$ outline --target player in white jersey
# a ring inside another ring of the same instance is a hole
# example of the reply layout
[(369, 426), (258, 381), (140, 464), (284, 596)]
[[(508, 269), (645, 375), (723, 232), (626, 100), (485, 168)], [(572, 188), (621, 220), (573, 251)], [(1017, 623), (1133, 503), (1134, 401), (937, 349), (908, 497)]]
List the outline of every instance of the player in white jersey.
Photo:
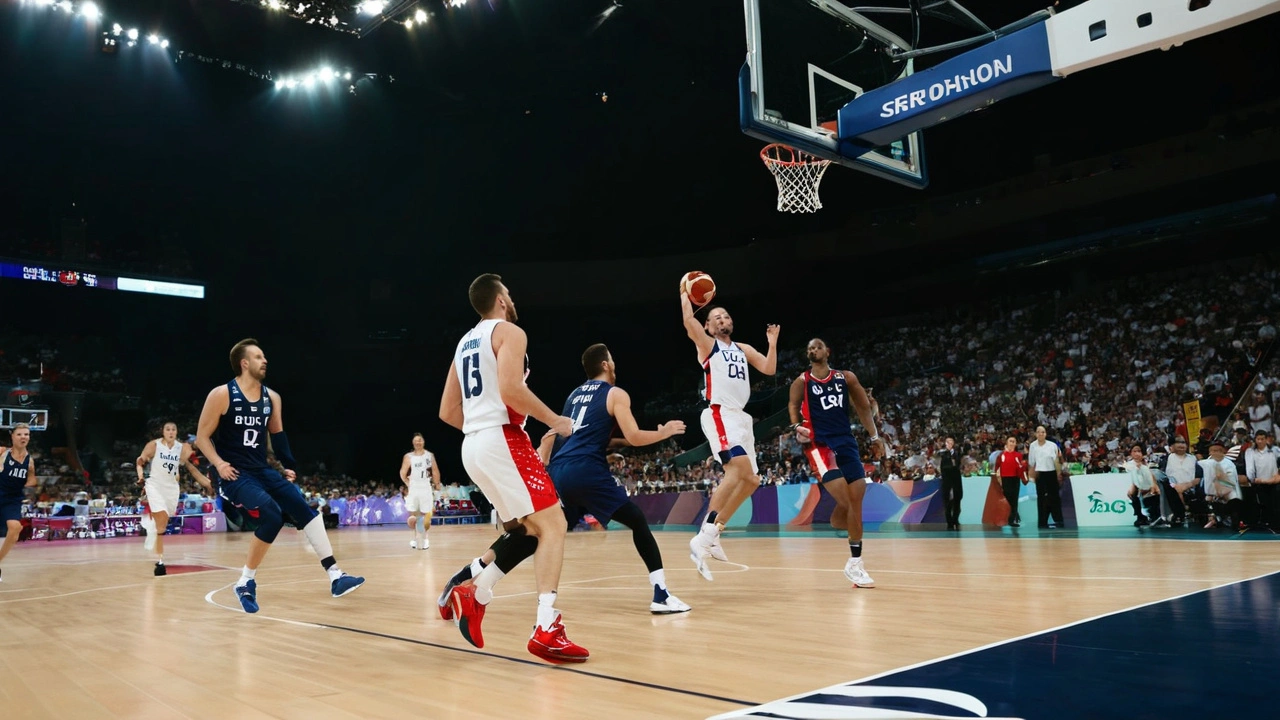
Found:
[(406, 509), (409, 513), (408, 524), (415, 537), (409, 544), (412, 549), (429, 549), (428, 534), (431, 522), (434, 503), (434, 491), (442, 490), (439, 470), (433, 454), (424, 448), (424, 439), (421, 433), (415, 433), (412, 441), (413, 451), (405, 454), (400, 471), (400, 477), (407, 487), (405, 499)]
[(690, 541), (691, 557), (701, 575), (709, 581), (713, 578), (706, 561), (708, 557), (728, 561), (719, 541), (720, 532), (732, 515), (760, 485), (754, 447), (753, 420), (744, 410), (751, 393), (748, 365), (767, 375), (775, 375), (777, 364), (776, 345), (780, 327), (772, 324), (766, 326), (767, 354), (762, 354), (749, 345), (732, 341), (733, 321), (725, 308), (712, 307), (704, 324), (697, 322), (689, 295), (682, 291), (681, 300), (685, 330), (697, 349), (698, 359), (704, 370), (703, 396), (708, 406), (702, 413), (701, 424), (713, 452), (723, 466), (724, 477), (710, 499), (708, 513), (698, 534)]
[(185, 466), (198, 483), (213, 495), (212, 483), (190, 462), (192, 451), (191, 445), (177, 441), (177, 427), (175, 422), (165, 422), (161, 438), (148, 442), (136, 460), (138, 483), (144, 486), (151, 522), (147, 524), (146, 549), (156, 551), (157, 558), (153, 574), (157, 576), (166, 575), (163, 536), (167, 528), (169, 518), (176, 514), (180, 492), (179, 476), (181, 467)]
[(458, 577), (450, 580), (450, 608), (441, 615), (453, 614), (464, 637), (476, 647), (484, 647), (479, 627), (496, 582), (530, 554), (534, 557), (538, 602), (537, 623), (526, 648), (534, 655), (552, 662), (584, 662), (590, 653), (567, 639), (559, 610), (554, 607), (562, 565), (566, 526), (558, 495), (523, 426), (526, 415), (536, 418), (564, 437), (573, 433), (572, 421), (552, 411), (525, 385), (527, 336), (516, 324), (517, 316), (511, 296), (498, 275), (484, 274), (475, 279), (468, 290), (471, 303), (482, 321), (461, 339), (446, 381), (440, 409), (441, 420), (465, 432), (461, 455), (466, 471), (505, 520), (507, 533), (493, 546), (496, 560), (476, 573), (472, 584), (453, 585)]

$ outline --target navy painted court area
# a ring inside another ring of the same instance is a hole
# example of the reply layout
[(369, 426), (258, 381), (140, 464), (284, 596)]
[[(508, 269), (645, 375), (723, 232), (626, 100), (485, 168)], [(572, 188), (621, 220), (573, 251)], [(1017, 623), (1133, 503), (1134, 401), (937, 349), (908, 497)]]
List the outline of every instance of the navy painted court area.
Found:
[[(1276, 572), (1136, 607), (899, 670), (716, 716), (720, 718), (791, 718), (820, 719), (912, 717), (945, 718), (1021, 718), (1041, 720), (1078, 720), (1082, 718), (1213, 718), (1276, 717), (1274, 681), (1280, 662), (1280, 573)], [(1271, 533), (1221, 536), (1223, 541), (1276, 539)], [(1169, 552), (1189, 552), (1188, 546), (1171, 536)], [(1017, 614), (1020, 608), (1011, 604), (1007, 612)], [(1191, 534), (1173, 533), (1191, 540)]]

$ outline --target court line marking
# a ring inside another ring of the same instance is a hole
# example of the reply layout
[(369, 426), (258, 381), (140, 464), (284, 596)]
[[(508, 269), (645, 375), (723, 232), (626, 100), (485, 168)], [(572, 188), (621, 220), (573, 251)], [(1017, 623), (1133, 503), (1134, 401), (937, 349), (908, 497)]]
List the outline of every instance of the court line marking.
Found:
[[(561, 665), (554, 665), (539, 661), (517, 658), (483, 651), (478, 649), (464, 648), (423, 640), (374, 631), (337, 625), (294, 620), (259, 614), (253, 614), (259, 618), (308, 628), (336, 630), (407, 643), (453, 652), (489, 658), (549, 670), (566, 672), (588, 677), (688, 696), (697, 697), (740, 706), (755, 706), (761, 703), (696, 691), (594, 672)], [(215, 601), (212, 597), (217, 593), (232, 587), (234, 582), (206, 593), (205, 600), (211, 605), (232, 612), (244, 614), (243, 608), (224, 605)]]
[[(998, 641), (967, 650), (873, 674), (859, 679), (843, 682), (745, 708), (745, 711), (769, 705), (786, 703), (848, 686), (866, 683), (895, 674), (909, 671), (1020, 641), (1057, 632), (1079, 625), (1147, 607), (1238, 584), (1254, 581), (1280, 573), (1280, 571), (1272, 571), (1255, 576), (1227, 582), (1174, 596), (1144, 603), (1101, 614), (1042, 630), (1032, 632), (1016, 637)], [(725, 715), (715, 716), (711, 719), (735, 715), (730, 713)]]

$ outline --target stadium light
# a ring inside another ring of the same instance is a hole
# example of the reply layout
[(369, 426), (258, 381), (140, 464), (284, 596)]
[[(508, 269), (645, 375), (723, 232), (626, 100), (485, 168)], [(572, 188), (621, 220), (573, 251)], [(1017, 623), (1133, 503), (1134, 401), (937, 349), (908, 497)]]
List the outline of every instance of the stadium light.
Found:
[(414, 19), (417, 23), (421, 24), (425, 24), (428, 20), (428, 15), (423, 9), (419, 8), (415, 13)]
[(166, 39), (162, 39), (160, 43), (161, 48), (166, 49), (168, 48), (170, 44), (168, 40)]
[(159, 44), (159, 37), (154, 33), (147, 36), (147, 39), (150, 44)]
[(385, 8), (386, 4), (385, 0), (365, 0), (359, 4), (359, 9), (363, 14), (372, 15), (380, 15)]
[(112, 25), (112, 35), (119, 36), (123, 32), (123, 28), (117, 23)]
[(91, 2), (86, 2), (81, 7), (80, 11), (82, 16), (89, 20), (94, 21), (98, 20), (101, 16), (101, 11), (95, 3)]
[(130, 28), (127, 33), (127, 37), (132, 41), (136, 41), (139, 36), (139, 31), (135, 28)]

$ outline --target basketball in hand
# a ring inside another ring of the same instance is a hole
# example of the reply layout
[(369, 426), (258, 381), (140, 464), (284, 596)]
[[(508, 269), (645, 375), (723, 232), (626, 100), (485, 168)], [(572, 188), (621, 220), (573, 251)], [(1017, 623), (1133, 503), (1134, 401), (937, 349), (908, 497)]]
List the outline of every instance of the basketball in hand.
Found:
[(716, 284), (709, 274), (699, 271), (692, 271), (684, 275), (680, 284), (681, 292), (688, 295), (693, 305), (700, 307), (704, 306), (712, 300), (716, 293)]

